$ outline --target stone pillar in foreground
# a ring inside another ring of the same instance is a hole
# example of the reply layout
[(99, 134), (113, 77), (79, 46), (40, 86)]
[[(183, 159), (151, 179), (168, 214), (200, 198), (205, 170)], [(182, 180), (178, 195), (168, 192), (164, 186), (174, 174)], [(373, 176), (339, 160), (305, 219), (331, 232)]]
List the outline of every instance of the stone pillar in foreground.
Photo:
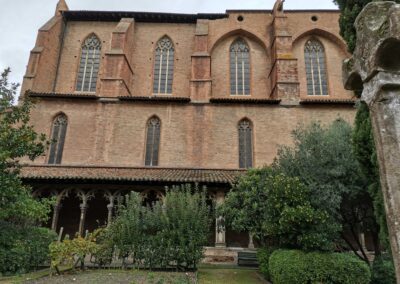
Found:
[(88, 208), (88, 202), (92, 197), (93, 199), (94, 195), (93, 191), (86, 192), (79, 190), (77, 191), (77, 195), (81, 201), (80, 208), (80, 219), (78, 232), (79, 236), (83, 236), (85, 224), (87, 210)]
[(60, 192), (54, 191), (52, 193), (52, 197), (53, 195), (56, 199), (56, 201), (53, 207), (53, 212), (51, 228), (54, 231), (58, 230), (57, 229), (59, 217), (59, 214), (62, 207), (62, 201), (66, 196), (67, 198), (69, 190), (64, 190)]
[[(225, 221), (223, 217), (224, 216), (220, 216), (216, 218), (216, 234), (215, 247), (226, 247), (226, 234)], [(224, 202), (225, 196), (225, 195), (224, 191), (218, 191), (216, 195), (216, 204), (218, 205)]]
[(396, 271), (397, 283), (400, 283), (400, 5), (387, 1), (369, 3), (363, 10), (358, 17), (355, 24), (357, 35), (356, 48), (352, 58), (345, 61), (343, 68), (345, 88), (353, 90), (362, 90), (362, 99), (369, 106), (380, 171), (380, 178), (385, 204), (386, 214), (394, 263)]

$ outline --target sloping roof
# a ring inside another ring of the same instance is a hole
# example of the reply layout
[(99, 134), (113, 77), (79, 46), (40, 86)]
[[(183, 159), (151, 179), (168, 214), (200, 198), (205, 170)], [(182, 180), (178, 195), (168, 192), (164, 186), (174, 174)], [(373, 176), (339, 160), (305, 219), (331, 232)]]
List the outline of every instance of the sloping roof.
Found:
[(281, 100), (280, 99), (260, 98), (250, 98), (230, 97), (213, 97), (215, 98), (210, 98), (210, 102), (213, 103), (235, 104), (279, 104)]
[(302, 99), (300, 102), (300, 104), (332, 104), (349, 105), (354, 105), (356, 101), (355, 99)]
[(29, 92), (28, 93), (29, 97), (37, 97), (56, 98), (74, 98), (93, 99), (98, 99), (98, 97), (93, 93), (64, 93), (44, 92), (35, 92), (31, 91)]
[(167, 101), (174, 102), (178, 102), (187, 103), (191, 101), (192, 100), (188, 97), (184, 97), (166, 96), (160, 96), (155, 95), (151, 96), (119, 96), (118, 98), (123, 101), (162, 101), (169, 102)]
[(181, 183), (190, 182), (198, 182), (224, 184), (232, 184), (237, 177), (246, 173), (246, 170), (235, 169), (231, 170), (223, 169), (205, 169), (183, 168), (169, 168), (147, 167), (108, 167), (86, 166), (71, 166), (49, 165), (27, 165), (22, 168), (20, 176), (26, 180), (80, 180), (113, 181), (152, 182), (177, 182)]

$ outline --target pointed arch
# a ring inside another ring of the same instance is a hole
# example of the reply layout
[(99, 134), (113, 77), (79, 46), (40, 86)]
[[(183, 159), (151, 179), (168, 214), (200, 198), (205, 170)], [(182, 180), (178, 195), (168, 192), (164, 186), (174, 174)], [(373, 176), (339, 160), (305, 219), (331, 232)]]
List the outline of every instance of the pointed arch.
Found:
[(175, 53), (174, 45), (171, 39), (165, 34), (156, 44), (154, 61), (153, 92), (155, 94), (172, 94), (173, 77), (174, 65), (174, 51)]
[(66, 134), (68, 123), (68, 117), (63, 113), (59, 113), (54, 119), (52, 124), (51, 137), (51, 142), (49, 152), (48, 164), (61, 164), (64, 145), (65, 143)]
[(145, 160), (145, 166), (158, 166), (159, 154), (160, 139), (161, 121), (157, 116), (153, 116), (148, 120), (147, 125), (146, 145)]
[(101, 42), (99, 38), (93, 33), (85, 39), (81, 47), (81, 54), (77, 79), (76, 87), (76, 91), (85, 92), (96, 92), (97, 81), (100, 63), (101, 47)]
[(239, 37), (231, 44), (230, 49), (230, 95), (250, 95), (250, 49), (248, 44), (244, 39)]
[(240, 120), (238, 124), (239, 147), (239, 168), (251, 168), (253, 165), (253, 136), (252, 131), (253, 133), (253, 127), (252, 123), (249, 119), (245, 118), (241, 120)]
[(305, 64), (306, 69), (307, 87), (307, 91), (308, 95), (317, 96), (328, 95), (328, 91), (327, 74), (326, 65), (325, 50), (323, 45), (317, 38), (311, 38), (306, 41), (304, 48)]

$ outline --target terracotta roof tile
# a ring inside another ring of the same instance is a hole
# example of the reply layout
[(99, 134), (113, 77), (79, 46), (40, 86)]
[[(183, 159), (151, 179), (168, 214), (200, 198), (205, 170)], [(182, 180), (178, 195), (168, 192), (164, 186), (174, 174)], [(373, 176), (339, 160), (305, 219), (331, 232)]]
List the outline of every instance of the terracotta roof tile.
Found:
[(53, 93), (47, 92), (49, 93), (43, 92), (35, 92), (31, 91), (29, 92), (28, 93), (29, 97), (37, 97), (56, 98), (75, 98), (94, 99), (98, 99), (98, 97), (93, 93)]
[(162, 101), (179, 102), (186, 103), (191, 101), (189, 97), (183, 97), (165, 96), (159, 96), (153, 95), (155, 96), (123, 96), (117, 97), (121, 100), (128, 101)]
[(23, 167), (21, 171), (21, 178), (29, 180), (92, 180), (115, 181), (159, 182), (178, 182), (182, 183), (189, 182), (223, 183), (230, 184), (234, 182), (237, 177), (245, 173), (245, 170), (207, 169), (181, 168), (155, 168), (145, 167), (141, 168), (117, 167), (74, 166), (44, 165), (29, 165)]
[(238, 104), (279, 104), (281, 100), (277, 99), (263, 98), (262, 99), (258, 98), (252, 98), (232, 97), (215, 97), (210, 99), (211, 104), (212, 103), (219, 103)]
[(356, 101), (355, 99), (327, 99), (323, 98), (325, 99), (304, 99), (300, 101), (300, 104), (343, 104), (354, 105)]

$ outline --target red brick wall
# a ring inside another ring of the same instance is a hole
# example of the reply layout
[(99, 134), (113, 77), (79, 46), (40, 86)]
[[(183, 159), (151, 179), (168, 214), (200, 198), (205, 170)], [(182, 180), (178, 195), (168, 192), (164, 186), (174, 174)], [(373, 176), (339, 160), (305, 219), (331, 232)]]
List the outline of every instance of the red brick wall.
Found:
[[(303, 51), (305, 41), (312, 35), (320, 39), (326, 49), (330, 99), (349, 99), (353, 95), (343, 89), (341, 81), (341, 61), (348, 56), (338, 34), (338, 13), (317, 12), (313, 13), (286, 13), (286, 18), (281, 18), (274, 24), (286, 37), (280, 38), (279, 44), (274, 43), (273, 16), (267, 12), (231, 12), (228, 18), (216, 20), (201, 21), (197, 24), (176, 24), (129, 22), (129, 28), (124, 30), (115, 22), (67, 22), (59, 67), (53, 68), (59, 44), (54, 33), (40, 40), (49, 43), (38, 64), (37, 74), (25, 82), (23, 89), (31, 88), (38, 91), (52, 92), (51, 82), (44, 80), (46, 73), (58, 70), (55, 91), (61, 93), (74, 93), (81, 45), (87, 35), (94, 33), (102, 40), (102, 61), (99, 77), (106, 80), (105, 71), (114, 76), (115, 92), (109, 87), (102, 89), (103, 84), (98, 84), (97, 97), (116, 97), (120, 95), (152, 96), (152, 82), (155, 45), (162, 36), (169, 35), (175, 46), (174, 79), (172, 96), (191, 97), (192, 102), (188, 104), (114, 101), (106, 102), (72, 99), (42, 99), (32, 113), (32, 120), (38, 131), (50, 135), (52, 119), (61, 111), (69, 117), (69, 122), (63, 158), (63, 164), (117, 165), (122, 166), (144, 166), (146, 121), (155, 114), (161, 119), (161, 138), (159, 166), (168, 167), (238, 168), (238, 142), (237, 123), (246, 116), (254, 124), (254, 166), (261, 166), (273, 162), (279, 144), (292, 144), (291, 131), (300, 123), (308, 123), (315, 119), (327, 123), (340, 116), (352, 123), (355, 112), (351, 106), (303, 106), (298, 104), (299, 99), (307, 98)], [(266, 99), (270, 97), (277, 78), (291, 83), (278, 84), (275, 89), (279, 97), (286, 98), (294, 105), (288, 108), (283, 105), (215, 104), (209, 103), (209, 97), (230, 97), (229, 78), (229, 46), (239, 35), (247, 41), (251, 50), (251, 94), (249, 98)], [(119, 59), (110, 57), (112, 37), (115, 46), (123, 46)], [(310, 19), (314, 14), (318, 16), (318, 21), (314, 22)], [(35, 162), (44, 163), (47, 159), (43, 157)], [(273, 67), (274, 59), (282, 59)], [(244, 21), (238, 21), (239, 14), (243, 16)], [(32, 57), (27, 70), (32, 68)], [(120, 88), (121, 81), (125, 86)], [(104, 67), (106, 59), (108, 66)]]

